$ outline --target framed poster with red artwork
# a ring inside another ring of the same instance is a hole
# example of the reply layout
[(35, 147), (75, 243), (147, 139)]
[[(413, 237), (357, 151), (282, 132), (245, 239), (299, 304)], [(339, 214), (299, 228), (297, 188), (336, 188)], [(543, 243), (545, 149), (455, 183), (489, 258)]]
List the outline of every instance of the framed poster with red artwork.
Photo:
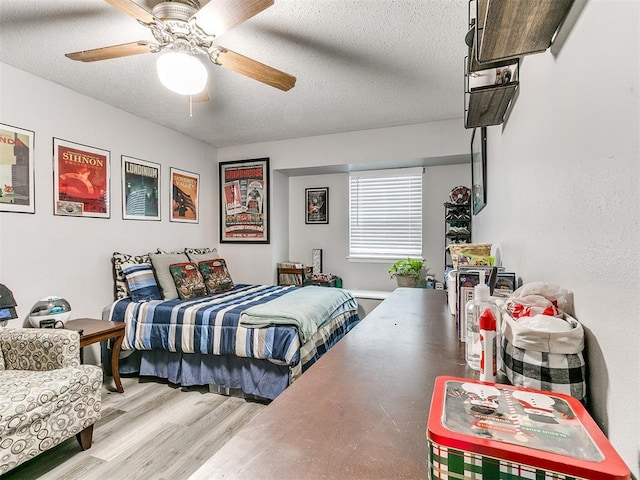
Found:
[(221, 225), (220, 232), (220, 243), (269, 243), (269, 210), (268, 206), (269, 194), (269, 158), (223, 162), (219, 163), (220, 173), (220, 219)]
[(103, 218), (110, 218), (110, 155), (109, 151), (54, 138), (53, 142), (54, 198), (54, 215), (77, 216)]
[(185, 171), (171, 167), (170, 172), (172, 197), (170, 222), (199, 223), (198, 201), (199, 197), (199, 175), (195, 173)]

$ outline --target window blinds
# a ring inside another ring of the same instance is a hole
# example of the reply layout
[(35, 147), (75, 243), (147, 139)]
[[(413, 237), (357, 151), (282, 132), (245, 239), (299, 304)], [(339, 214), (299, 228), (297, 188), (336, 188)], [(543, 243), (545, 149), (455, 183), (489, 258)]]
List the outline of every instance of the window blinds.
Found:
[(350, 228), (349, 257), (384, 258), (422, 257), (422, 168), (396, 170), (360, 172), (351, 172), (350, 177), (349, 197), (350, 219)]

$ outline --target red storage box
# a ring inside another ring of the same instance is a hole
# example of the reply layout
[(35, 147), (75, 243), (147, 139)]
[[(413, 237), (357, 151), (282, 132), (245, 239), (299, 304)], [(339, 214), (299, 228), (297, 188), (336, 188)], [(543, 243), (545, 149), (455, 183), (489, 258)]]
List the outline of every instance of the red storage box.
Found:
[(630, 479), (630, 471), (579, 401), (566, 395), (454, 377), (437, 377), (427, 426), (429, 479), (467, 479), (504, 480), (527, 479), (587, 480)]

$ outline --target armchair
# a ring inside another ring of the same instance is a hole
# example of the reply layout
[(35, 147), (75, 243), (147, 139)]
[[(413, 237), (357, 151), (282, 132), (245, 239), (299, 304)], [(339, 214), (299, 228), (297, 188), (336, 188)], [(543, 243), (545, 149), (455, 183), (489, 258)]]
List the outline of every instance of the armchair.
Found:
[(75, 331), (59, 329), (22, 329), (0, 328), (0, 475), (75, 435), (83, 450), (91, 448), (93, 425), (100, 415), (101, 405), (102, 371), (100, 367), (80, 364), (79, 334)]

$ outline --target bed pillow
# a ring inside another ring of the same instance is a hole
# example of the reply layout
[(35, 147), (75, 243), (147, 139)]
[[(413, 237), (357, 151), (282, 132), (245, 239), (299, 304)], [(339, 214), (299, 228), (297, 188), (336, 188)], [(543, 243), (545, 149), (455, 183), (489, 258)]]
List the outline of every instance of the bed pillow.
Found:
[(116, 300), (131, 297), (127, 281), (123, 272), (122, 271), (122, 264), (126, 262), (140, 263), (149, 263), (150, 259), (148, 254), (140, 255), (137, 256), (119, 252), (114, 252), (112, 258), (114, 285), (114, 299)]
[(127, 281), (128, 287), (131, 294), (131, 299), (136, 302), (142, 302), (152, 300), (163, 300), (155, 278), (153, 269), (151, 263), (145, 263), (125, 262), (121, 264), (123, 274)]
[(207, 247), (201, 248), (190, 248), (188, 247), (184, 249), (184, 253), (188, 255), (193, 254), (191, 253), (198, 254), (204, 254), (218, 251), (214, 248)]
[(177, 263), (169, 265), (169, 269), (174, 280), (175, 287), (180, 299), (185, 300), (189, 300), (207, 295), (207, 292), (205, 284), (196, 264), (189, 262), (182, 263)]
[(166, 251), (160, 248), (157, 248), (155, 253), (160, 254), (166, 255), (167, 254), (172, 255), (185, 253), (184, 250), (172, 251)]
[(205, 248), (201, 249), (185, 248), (185, 253), (189, 258), (190, 261), (197, 264), (202, 261), (206, 261), (220, 258), (216, 248)]
[(232, 279), (227, 268), (225, 260), (221, 258), (217, 258), (219, 259), (200, 261), (198, 264), (198, 268), (201, 273), (208, 293), (213, 294), (232, 290), (234, 286)]
[(179, 297), (172, 275), (169, 269), (170, 265), (176, 263), (184, 263), (189, 261), (185, 253), (169, 254), (151, 253), (149, 256), (154, 269), (157, 280), (164, 300), (171, 300), (178, 299)]

